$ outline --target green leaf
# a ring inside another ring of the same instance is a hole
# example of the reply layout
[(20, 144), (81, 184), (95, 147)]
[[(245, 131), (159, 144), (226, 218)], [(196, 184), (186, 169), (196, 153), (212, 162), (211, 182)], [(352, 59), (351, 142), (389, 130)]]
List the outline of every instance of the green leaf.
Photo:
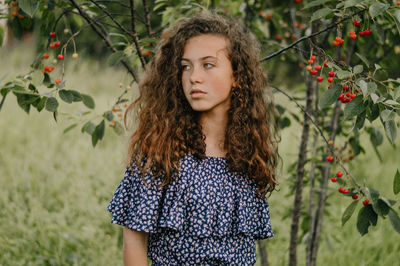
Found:
[(39, 70), (38, 70), (34, 72), (32, 76), (32, 83), (36, 86), (37, 86), (41, 85), (44, 79), (44, 77), (43, 73)]
[(340, 79), (344, 79), (349, 77), (353, 74), (352, 73), (348, 71), (341, 70), (336, 72), (338, 78)]
[(381, 132), (377, 128), (373, 128), (370, 132), (370, 139), (372, 143), (374, 146), (378, 146), (382, 144), (383, 142), (383, 136)]
[(91, 96), (84, 94), (81, 93), (81, 97), (83, 102), (85, 106), (91, 109), (94, 109), (95, 105), (93, 98)]
[(369, 8), (369, 12), (372, 18), (373, 18), (381, 14), (385, 11), (390, 7), (390, 4), (385, 4), (379, 2), (372, 4)]
[(331, 1), (332, 0), (317, 0), (310, 2), (306, 4), (303, 8), (303, 10), (306, 9), (320, 5), (324, 4)]
[(73, 102), (78, 102), (82, 100), (81, 94), (77, 91), (73, 90), (69, 90), (70, 94), (71, 93), (73, 97)]
[(81, 130), (82, 134), (83, 132), (87, 132), (89, 135), (93, 135), (93, 132), (94, 134), (96, 128), (95, 124), (90, 121), (88, 121), (88, 122), (84, 124)]
[(378, 199), (376, 204), (374, 205), (373, 206), (374, 211), (383, 218), (388, 214), (390, 207), (383, 201), (384, 200)]
[(386, 109), (384, 110), (380, 113), (380, 117), (381, 116), (383, 122), (385, 122), (389, 120), (394, 120), (395, 118), (395, 113), (391, 110)]
[(362, 96), (358, 96), (351, 101), (352, 102), (347, 103), (344, 109), (344, 119), (346, 120), (361, 113), (365, 110), (365, 106), (363, 105)]
[(74, 128), (79, 124), (76, 123), (74, 124), (73, 124), (64, 129), (63, 134), (67, 133), (69, 131)]
[(357, 223), (357, 228), (359, 232), (362, 236), (368, 233), (368, 229), (371, 225), (375, 226), (377, 223), (377, 219), (378, 217), (376, 213), (374, 212), (371, 204), (368, 204), (368, 205), (361, 208), (358, 214)]
[(397, 29), (400, 35), (400, 10), (395, 10), (393, 13), (394, 19)]
[(118, 51), (110, 55), (107, 61), (107, 62), (109, 66), (113, 66), (117, 64), (118, 62), (122, 60), (124, 56), (124, 52), (122, 51)]
[(63, 89), (58, 91), (59, 93), (60, 98), (64, 101), (68, 103), (72, 103), (74, 98), (73, 94), (69, 91)]
[(335, 84), (333, 87), (327, 90), (323, 93), (319, 99), (319, 107), (322, 109), (327, 107), (336, 102), (341, 92), (341, 88), (339, 85)]
[(117, 120), (115, 124), (113, 127), (114, 131), (119, 135), (123, 134), (125, 130), (121, 123), (120, 124)]
[(362, 73), (363, 69), (363, 66), (361, 65), (356, 65), (353, 69), (353, 73), (356, 74)]
[(397, 213), (392, 209), (390, 209), (388, 214), (390, 222), (391, 222), (392, 226), (395, 230), (396, 232), (400, 233), (400, 219)]
[(357, 205), (359, 201), (357, 200), (358, 201), (354, 201), (347, 207), (342, 216), (342, 226), (344, 226), (344, 225), (351, 217), (354, 212)]
[(394, 144), (395, 140), (397, 136), (398, 131), (396, 122), (393, 120), (389, 120), (385, 122), (384, 123), (385, 130), (387, 137), (388, 137), (392, 144)]
[(45, 105), (45, 109), (50, 112), (54, 112), (56, 111), (59, 104), (56, 98), (52, 97), (49, 97), (46, 101)]
[(40, 3), (38, 2), (40, 1), (28, 0), (19, 0), (18, 2), (18, 6), (26, 13), (32, 18), (34, 14), (38, 8)]
[(398, 169), (397, 170), (397, 171), (394, 178), (393, 187), (393, 191), (395, 195), (399, 193), (400, 191), (400, 173)]
[(103, 120), (96, 126), (95, 130), (92, 135), (92, 143), (93, 147), (95, 147), (99, 139), (100, 141), (103, 138), (105, 129), (105, 120)]
[(376, 190), (372, 188), (368, 188), (367, 186), (366, 190), (368, 198), (369, 199), (370, 199), (372, 204), (376, 204), (378, 199), (379, 199), (379, 192)]
[(45, 104), (47, 100), (47, 96), (46, 98), (45, 96), (41, 98), (39, 103), (37, 104), (36, 108), (38, 111), (39, 113), (45, 106)]
[(112, 121), (114, 117), (113, 112), (111, 111), (106, 111), (103, 115), (103, 117), (107, 119), (108, 121)]
[(313, 14), (310, 21), (311, 22), (315, 20), (322, 19), (320, 18), (324, 18), (328, 15), (334, 12), (330, 9), (325, 7), (325, 8), (320, 9), (313, 13)]
[(355, 54), (360, 58), (367, 67), (368, 69), (369, 67), (369, 63), (366, 57), (363, 56), (363, 55), (356, 52)]
[(338, 9), (352, 7), (364, 1), (365, 0), (347, 0), (347, 1), (339, 3), (340, 4), (337, 4), (336, 8)]

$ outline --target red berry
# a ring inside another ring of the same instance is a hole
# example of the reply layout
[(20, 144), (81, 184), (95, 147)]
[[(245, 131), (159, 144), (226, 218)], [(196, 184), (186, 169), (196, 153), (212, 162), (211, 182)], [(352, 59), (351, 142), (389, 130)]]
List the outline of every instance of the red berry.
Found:
[(345, 85), (342, 86), (343, 90), (348, 90), (349, 88), (349, 86)]
[(346, 97), (350, 97), (351, 95), (350, 91), (349, 93), (348, 91), (346, 94)]
[(50, 35), (50, 37), (55, 37), (56, 35), (56, 33), (55, 32), (51, 32)]
[(324, 67), (328, 67), (328, 62), (326, 60), (324, 63)]
[(360, 31), (359, 34), (360, 37), (362, 37), (366, 35), (365, 32), (366, 31)]
[(326, 158), (328, 162), (332, 162), (333, 161), (333, 157), (331, 156), (327, 156), (327, 158)]
[(344, 98), (344, 94), (342, 92), (338, 98), (339, 100)]
[(342, 187), (340, 187), (338, 191), (341, 193), (344, 193), (345, 189)]
[(49, 46), (50, 49), (54, 49), (55, 47), (55, 43), (51, 43)]
[(354, 35), (350, 35), (351, 40), (352, 39), (356, 39), (357, 37), (357, 35), (353, 34)]
[(318, 76), (317, 79), (318, 82), (322, 82), (323, 81), (323, 77), (322, 76)]
[(353, 99), (358, 95), (351, 93), (350, 97), (352, 98), (350, 99)]
[(336, 174), (336, 176), (340, 178), (341, 177), (343, 176), (343, 173), (340, 171), (339, 170)]
[(314, 61), (316, 60), (316, 56), (311, 56), (310, 59)]
[(54, 43), (56, 47), (60, 46), (60, 41), (58, 41)]
[(355, 22), (354, 20), (352, 24), (355, 26), (360, 26), (360, 21), (355, 20)]
[(333, 85), (332, 84), (328, 86), (328, 89), (330, 89)]
[(308, 59), (308, 64), (312, 65), (314, 62), (314, 60), (310, 59), (309, 61)]
[(49, 72), (50, 72), (49, 69), (50, 69), (49, 66), (45, 66), (44, 69), (44, 71)]
[(49, 57), (49, 55), (47, 53), (43, 55), (43, 58), (48, 59)]
[(366, 199), (362, 202), (364, 206), (367, 206), (369, 203), (369, 199)]
[(62, 60), (63, 59), (63, 55), (61, 54), (59, 54), (57, 58), (60, 60)]
[(358, 199), (358, 194), (355, 194), (351, 197), (354, 199)]
[(313, 75), (316, 75), (317, 74), (317, 70), (313, 69), (309, 72)]
[(337, 182), (337, 178), (336, 177), (332, 177), (331, 180), (333, 182)]
[(366, 30), (364, 31), (365, 35), (371, 35), (372, 31), (368, 29), (369, 30)]
[(335, 72), (332, 72), (332, 71), (328, 73), (329, 77), (334, 77), (335, 76)]
[(55, 82), (56, 83), (58, 84), (62, 82), (61, 81), (60, 79), (56, 79)]
[(333, 82), (333, 78), (331, 77), (330, 77), (327, 79), (329, 83), (332, 83)]
[(322, 67), (320, 65), (316, 65), (318, 66), (315, 66), (315, 68), (317, 71), (321, 70)]
[(352, 191), (350, 190), (345, 189), (343, 192), (345, 194), (350, 193)]
[(279, 35), (276, 35), (275, 39), (278, 41), (279, 41), (283, 38)]

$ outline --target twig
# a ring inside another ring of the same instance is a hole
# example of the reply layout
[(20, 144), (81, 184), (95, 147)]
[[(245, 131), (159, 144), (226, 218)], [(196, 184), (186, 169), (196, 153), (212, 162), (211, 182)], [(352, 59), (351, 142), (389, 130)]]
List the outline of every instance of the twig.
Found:
[(145, 69), (146, 63), (142, 55), (141, 49), (139, 44), (139, 40), (137, 35), (135, 21), (135, 13), (134, 0), (130, 0), (131, 21), (131, 26), (132, 34), (134, 41), (136, 47), (137, 53), (141, 62), (143, 69)]
[(314, 33), (307, 36), (304, 36), (299, 39), (290, 45), (273, 53), (272, 54), (265, 57), (260, 60), (261, 62), (267, 60), (271, 59), (271, 58), (276, 56), (284, 52), (285, 51), (290, 49), (299, 43), (303, 41), (311, 38), (329, 30), (335, 27), (339, 24), (351, 18), (355, 15), (356, 15), (365, 11), (364, 9), (363, 9), (350, 16), (347, 17), (331, 25), (330, 25), (324, 29)]
[[(93, 23), (90, 23), (93, 21), (87, 13), (83, 10), (80, 7), (76, 2), (75, 0), (69, 0), (77, 9), (82, 17), (87, 21), (95, 32), (104, 40), (108, 47), (114, 51), (115, 52), (117, 52), (117, 49), (113, 47), (113, 45), (110, 40), (110, 39), (101, 32), (100, 32), (98, 28), (93, 25)], [(121, 62), (126, 68), (136, 82), (139, 82), (138, 76), (137, 75), (130, 65), (124, 60), (121, 60)]]
[(148, 8), (147, 1), (145, 0), (141, 1), (143, 2), (143, 6), (145, 14), (145, 23), (147, 31), (149, 37), (153, 37), (154, 34), (152, 33), (151, 29), (150, 14)]

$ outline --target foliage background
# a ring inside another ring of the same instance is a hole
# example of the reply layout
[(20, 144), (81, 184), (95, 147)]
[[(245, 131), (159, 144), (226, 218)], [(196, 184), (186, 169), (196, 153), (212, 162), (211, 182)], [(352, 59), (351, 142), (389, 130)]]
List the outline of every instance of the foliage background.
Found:
[[(104, 139), (94, 149), (87, 134), (83, 135), (79, 130), (73, 130), (63, 135), (63, 130), (70, 124), (68, 117), (61, 114), (82, 108), (82, 103), (61, 106), (59, 123), (55, 123), (51, 113), (47, 112), (38, 113), (34, 108), (28, 116), (17, 104), (15, 97), (10, 97), (5, 103), (0, 115), (0, 265), (122, 265), (122, 227), (110, 224), (111, 216), (105, 209), (123, 175), (123, 158), (125, 150), (126, 136), (118, 136), (107, 126)], [(337, 187), (330, 184), (327, 212), (323, 225), (322, 240), (318, 257), (318, 265), (397, 265), (400, 252), (400, 235), (394, 232), (388, 220), (379, 219), (377, 227), (370, 227), (370, 233), (361, 237), (355, 228), (356, 214), (341, 228), (341, 215), (351, 200), (337, 193)], [(269, 198), (272, 224), (275, 237), (266, 241), (270, 265), (287, 265), (291, 207), (293, 202), (293, 195), (289, 193), (293, 180), (288, 171), (286, 162), (296, 161), (300, 134), (300, 124), (293, 124), (282, 133), (282, 141), (279, 146), (283, 161), (283, 167), (279, 175), (280, 189)], [(68, 88), (78, 89), (93, 96), (96, 100), (95, 112), (101, 112), (111, 106), (120, 82), (127, 84), (128, 80), (123, 69), (108, 67), (104, 62), (80, 57), (76, 62), (67, 64)], [(391, 191), (384, 191), (392, 187), (393, 175), (398, 166), (399, 150), (394, 150), (386, 138), (379, 148), (384, 157), (384, 163), (379, 163), (366, 135), (361, 141), (367, 151), (349, 164), (356, 177), (368, 176), (368, 183), (389, 197), (396, 198)], [(0, 49), (0, 74), (11, 77), (29, 71), (29, 66), (36, 54), (30, 43)], [(296, 108), (284, 96), (276, 94), (276, 102), (298, 113)], [(305, 247), (302, 243), (298, 250), (298, 265), (304, 265)], [(135, 97), (133, 88), (129, 97)], [(284, 74), (278, 78), (288, 78)]]

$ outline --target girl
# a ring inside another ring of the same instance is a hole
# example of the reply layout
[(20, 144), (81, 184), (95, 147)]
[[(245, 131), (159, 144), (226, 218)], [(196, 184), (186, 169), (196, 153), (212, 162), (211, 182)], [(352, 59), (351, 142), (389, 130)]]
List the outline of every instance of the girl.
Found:
[(272, 102), (266, 103), (263, 97), (266, 76), (259, 62), (259, 48), (255, 38), (234, 22), (214, 13), (203, 12), (190, 18), (181, 19), (158, 45), (156, 54), (149, 65), (144, 80), (139, 84), (140, 96), (127, 110), (137, 107), (138, 127), (130, 138), (125, 175), (107, 208), (113, 214), (112, 223), (124, 225), (124, 260), (126, 265), (147, 265), (148, 256), (154, 265), (253, 265), (256, 261), (255, 240), (273, 237), (266, 194), (276, 189), (275, 170), (277, 159), (276, 124), (272, 114)]

